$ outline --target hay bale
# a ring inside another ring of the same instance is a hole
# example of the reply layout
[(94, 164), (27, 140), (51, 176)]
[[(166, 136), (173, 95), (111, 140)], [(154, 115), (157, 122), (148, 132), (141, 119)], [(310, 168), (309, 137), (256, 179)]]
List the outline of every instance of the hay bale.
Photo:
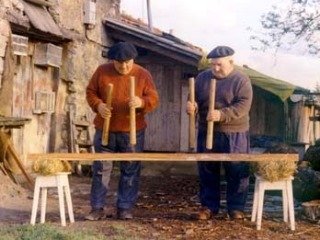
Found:
[[(287, 160), (272, 160), (268, 161), (260, 162), (254, 165), (254, 169), (255, 173), (267, 180), (272, 182), (287, 178), (291, 176), (295, 173), (297, 167), (295, 162)], [(269, 157), (272, 158), (272, 156)]]
[(36, 173), (38, 173), (42, 175), (53, 175), (60, 172), (70, 172), (72, 168), (71, 167), (70, 163), (66, 161), (60, 160), (37, 159), (36, 161), (35, 159), (33, 166), (32, 165), (32, 170)]
[[(262, 177), (267, 180), (272, 182), (287, 178), (291, 176), (296, 172), (297, 166), (295, 162), (288, 160), (272, 160), (272, 154), (270, 154), (270, 161), (266, 161), (255, 163), (253, 165), (253, 171), (258, 175)], [(285, 145), (278, 145), (278, 146), (270, 148), (265, 151), (265, 153), (295, 153), (297, 152), (293, 149)]]

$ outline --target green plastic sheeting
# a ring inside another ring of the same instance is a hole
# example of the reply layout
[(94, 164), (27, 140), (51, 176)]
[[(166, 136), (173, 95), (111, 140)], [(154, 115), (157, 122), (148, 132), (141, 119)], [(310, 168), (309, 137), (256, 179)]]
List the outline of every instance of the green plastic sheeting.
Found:
[(265, 90), (272, 93), (280, 98), (283, 102), (287, 100), (289, 96), (293, 94), (295, 90), (299, 90), (306, 93), (310, 92), (309, 90), (299, 87), (287, 82), (277, 79), (271, 77), (256, 71), (250, 68), (246, 67), (244, 67), (236, 66), (236, 68), (244, 72), (248, 75), (252, 82), (252, 84)]

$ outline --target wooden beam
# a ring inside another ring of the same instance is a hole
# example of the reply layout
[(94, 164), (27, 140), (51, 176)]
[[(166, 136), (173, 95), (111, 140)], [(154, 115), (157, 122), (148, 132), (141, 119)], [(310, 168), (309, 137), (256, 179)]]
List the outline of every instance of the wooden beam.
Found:
[(33, 3), (37, 5), (43, 6), (50, 7), (54, 5), (52, 2), (53, 1), (47, 0), (25, 0), (25, 1)]
[(294, 161), (298, 161), (300, 155), (296, 154), (275, 154), (271, 153), (263, 154), (227, 154), (219, 153), (221, 154), (213, 153), (42, 153), (44, 154), (38, 153), (40, 154), (28, 154), (28, 160), (47, 159), (57, 160), (76, 161), (92, 161), (96, 160), (103, 161), (170, 161), (179, 161), (183, 162), (198, 161), (246, 161), (250, 162), (269, 161), (274, 160), (278, 161), (285, 160)]
[(12, 158), (16, 161), (15, 162), (20, 169), (27, 180), (28, 184), (29, 182), (29, 187), (31, 187), (31, 189), (34, 185), (34, 183), (31, 177), (26, 170), (19, 158), (15, 150), (11, 144), (10, 142), (8, 145), (8, 149), (9, 153), (14, 157)]

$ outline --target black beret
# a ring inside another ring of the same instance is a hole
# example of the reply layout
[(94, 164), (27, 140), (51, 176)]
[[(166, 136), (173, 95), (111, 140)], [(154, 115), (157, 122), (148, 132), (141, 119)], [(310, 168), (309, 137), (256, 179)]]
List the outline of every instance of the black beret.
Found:
[(231, 48), (227, 46), (218, 46), (212, 50), (207, 56), (207, 58), (219, 58), (233, 55), (234, 54), (234, 50)]
[(108, 52), (107, 57), (112, 60), (123, 61), (134, 59), (136, 58), (138, 54), (136, 49), (133, 44), (126, 42), (118, 42), (111, 47)]

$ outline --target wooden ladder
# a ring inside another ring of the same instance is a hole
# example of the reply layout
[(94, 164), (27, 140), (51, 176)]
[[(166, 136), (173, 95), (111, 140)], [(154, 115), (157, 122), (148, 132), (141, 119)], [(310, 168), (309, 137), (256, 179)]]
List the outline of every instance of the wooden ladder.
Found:
[[(93, 139), (92, 139), (90, 131), (91, 124), (87, 121), (85, 117), (82, 118), (78, 120), (74, 118), (72, 112), (69, 113), (70, 135), (70, 139), (69, 152), (74, 153), (94, 153)], [(83, 175), (83, 172), (82, 165), (91, 165), (90, 161), (86, 162), (80, 161), (74, 161), (73, 164), (74, 171), (79, 175)]]

